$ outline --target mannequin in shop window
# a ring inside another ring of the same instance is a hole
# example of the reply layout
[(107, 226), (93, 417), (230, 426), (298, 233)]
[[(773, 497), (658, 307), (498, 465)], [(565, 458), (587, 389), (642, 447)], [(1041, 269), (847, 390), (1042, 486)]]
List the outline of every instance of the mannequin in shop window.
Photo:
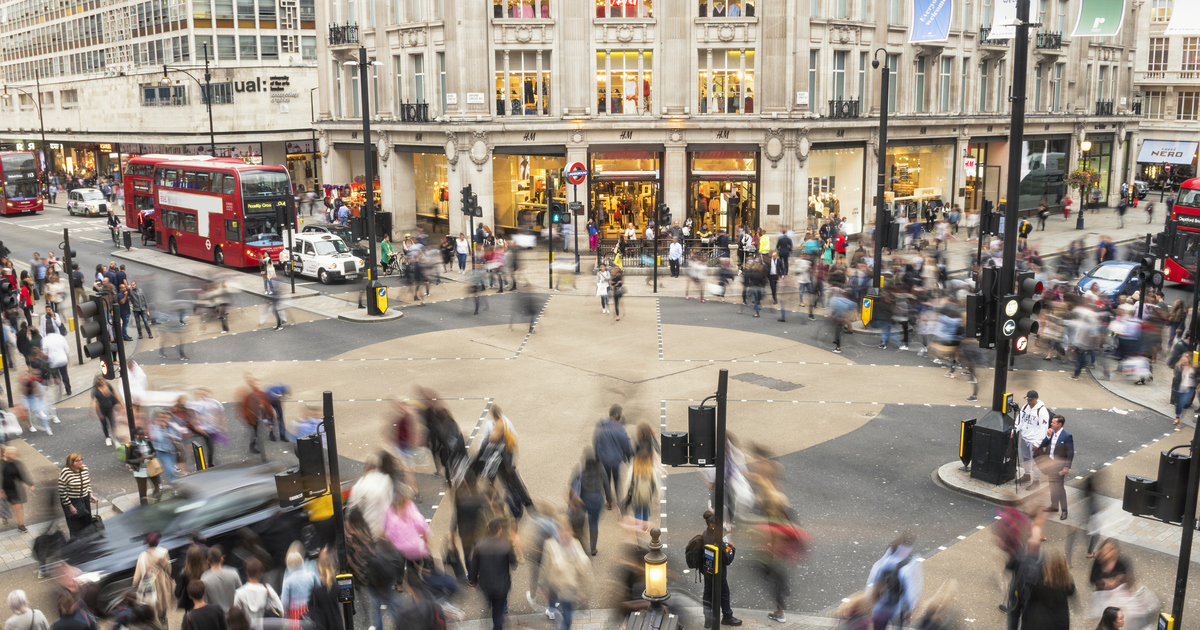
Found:
[(744, 13), (745, 17), (755, 17), (755, 7), (753, 3), (747, 0)]
[(754, 101), (752, 92), (748, 90), (745, 105), (745, 113), (749, 114), (754, 113)]
[(727, 17), (741, 17), (741, 6), (734, 0), (730, 2), (727, 11)]
[(708, 10), (707, 3), (702, 0), (699, 5), (699, 12), (698, 17), (708, 17)]
[(632, 199), (626, 194), (620, 197), (614, 218), (618, 224), (623, 226), (631, 220)]
[(721, 0), (715, 0), (713, 12), (713, 17), (726, 17), (726, 12), (724, 4)]

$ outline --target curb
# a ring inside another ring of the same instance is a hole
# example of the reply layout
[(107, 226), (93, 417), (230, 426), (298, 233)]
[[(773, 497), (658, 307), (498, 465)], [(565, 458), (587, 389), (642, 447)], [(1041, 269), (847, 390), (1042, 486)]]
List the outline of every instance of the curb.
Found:
[[(1134, 405), (1139, 408), (1152, 412), (1173, 420), (1171, 416), (1157, 409), (1152, 408), (1141, 402), (1129, 398), (1117, 391), (1108, 387), (1095, 375), (1094, 371), (1089, 369), (1087, 372), (1094, 382), (1108, 393)], [(1185, 413), (1182, 425), (1194, 428), (1196, 427), (1195, 414), (1190, 422), (1187, 417), (1189, 414)], [(1111, 378), (1104, 380), (1111, 381)]]

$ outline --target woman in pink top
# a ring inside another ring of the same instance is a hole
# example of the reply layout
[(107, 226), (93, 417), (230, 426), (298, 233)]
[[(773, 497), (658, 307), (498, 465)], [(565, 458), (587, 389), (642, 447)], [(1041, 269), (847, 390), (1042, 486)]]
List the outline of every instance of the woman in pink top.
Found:
[(406, 493), (400, 492), (384, 517), (384, 534), (395, 547), (410, 561), (416, 562), (428, 556), (428, 542), (429, 526), (414, 502), (410, 501)]

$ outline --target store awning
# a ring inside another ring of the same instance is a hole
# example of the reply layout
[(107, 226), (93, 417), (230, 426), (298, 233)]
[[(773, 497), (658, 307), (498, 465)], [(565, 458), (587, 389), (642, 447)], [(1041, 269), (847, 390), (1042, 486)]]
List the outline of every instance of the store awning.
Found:
[(1145, 140), (1142, 146), (1137, 161), (1141, 163), (1155, 163), (1160, 164), (1165, 163), (1190, 165), (1196, 154), (1198, 142)]

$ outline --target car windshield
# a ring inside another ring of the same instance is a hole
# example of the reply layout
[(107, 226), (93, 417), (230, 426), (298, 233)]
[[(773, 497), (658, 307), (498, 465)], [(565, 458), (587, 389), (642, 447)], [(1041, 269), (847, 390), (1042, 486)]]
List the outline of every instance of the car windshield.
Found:
[(341, 253), (350, 252), (348, 247), (341, 239), (320, 240), (314, 243), (314, 247), (317, 255), (331, 255), (337, 253)]
[(89, 191), (84, 191), (80, 193), (82, 200), (88, 201), (93, 200), (104, 200), (105, 198), (102, 192), (95, 190)]
[(1124, 266), (1112, 265), (1101, 265), (1089, 272), (1088, 277), (1100, 280), (1122, 281), (1128, 276), (1128, 268)]
[(290, 178), (287, 172), (280, 170), (264, 171), (243, 171), (239, 173), (241, 181), (243, 199), (249, 199), (259, 197), (269, 197), (292, 196), (292, 191)]

